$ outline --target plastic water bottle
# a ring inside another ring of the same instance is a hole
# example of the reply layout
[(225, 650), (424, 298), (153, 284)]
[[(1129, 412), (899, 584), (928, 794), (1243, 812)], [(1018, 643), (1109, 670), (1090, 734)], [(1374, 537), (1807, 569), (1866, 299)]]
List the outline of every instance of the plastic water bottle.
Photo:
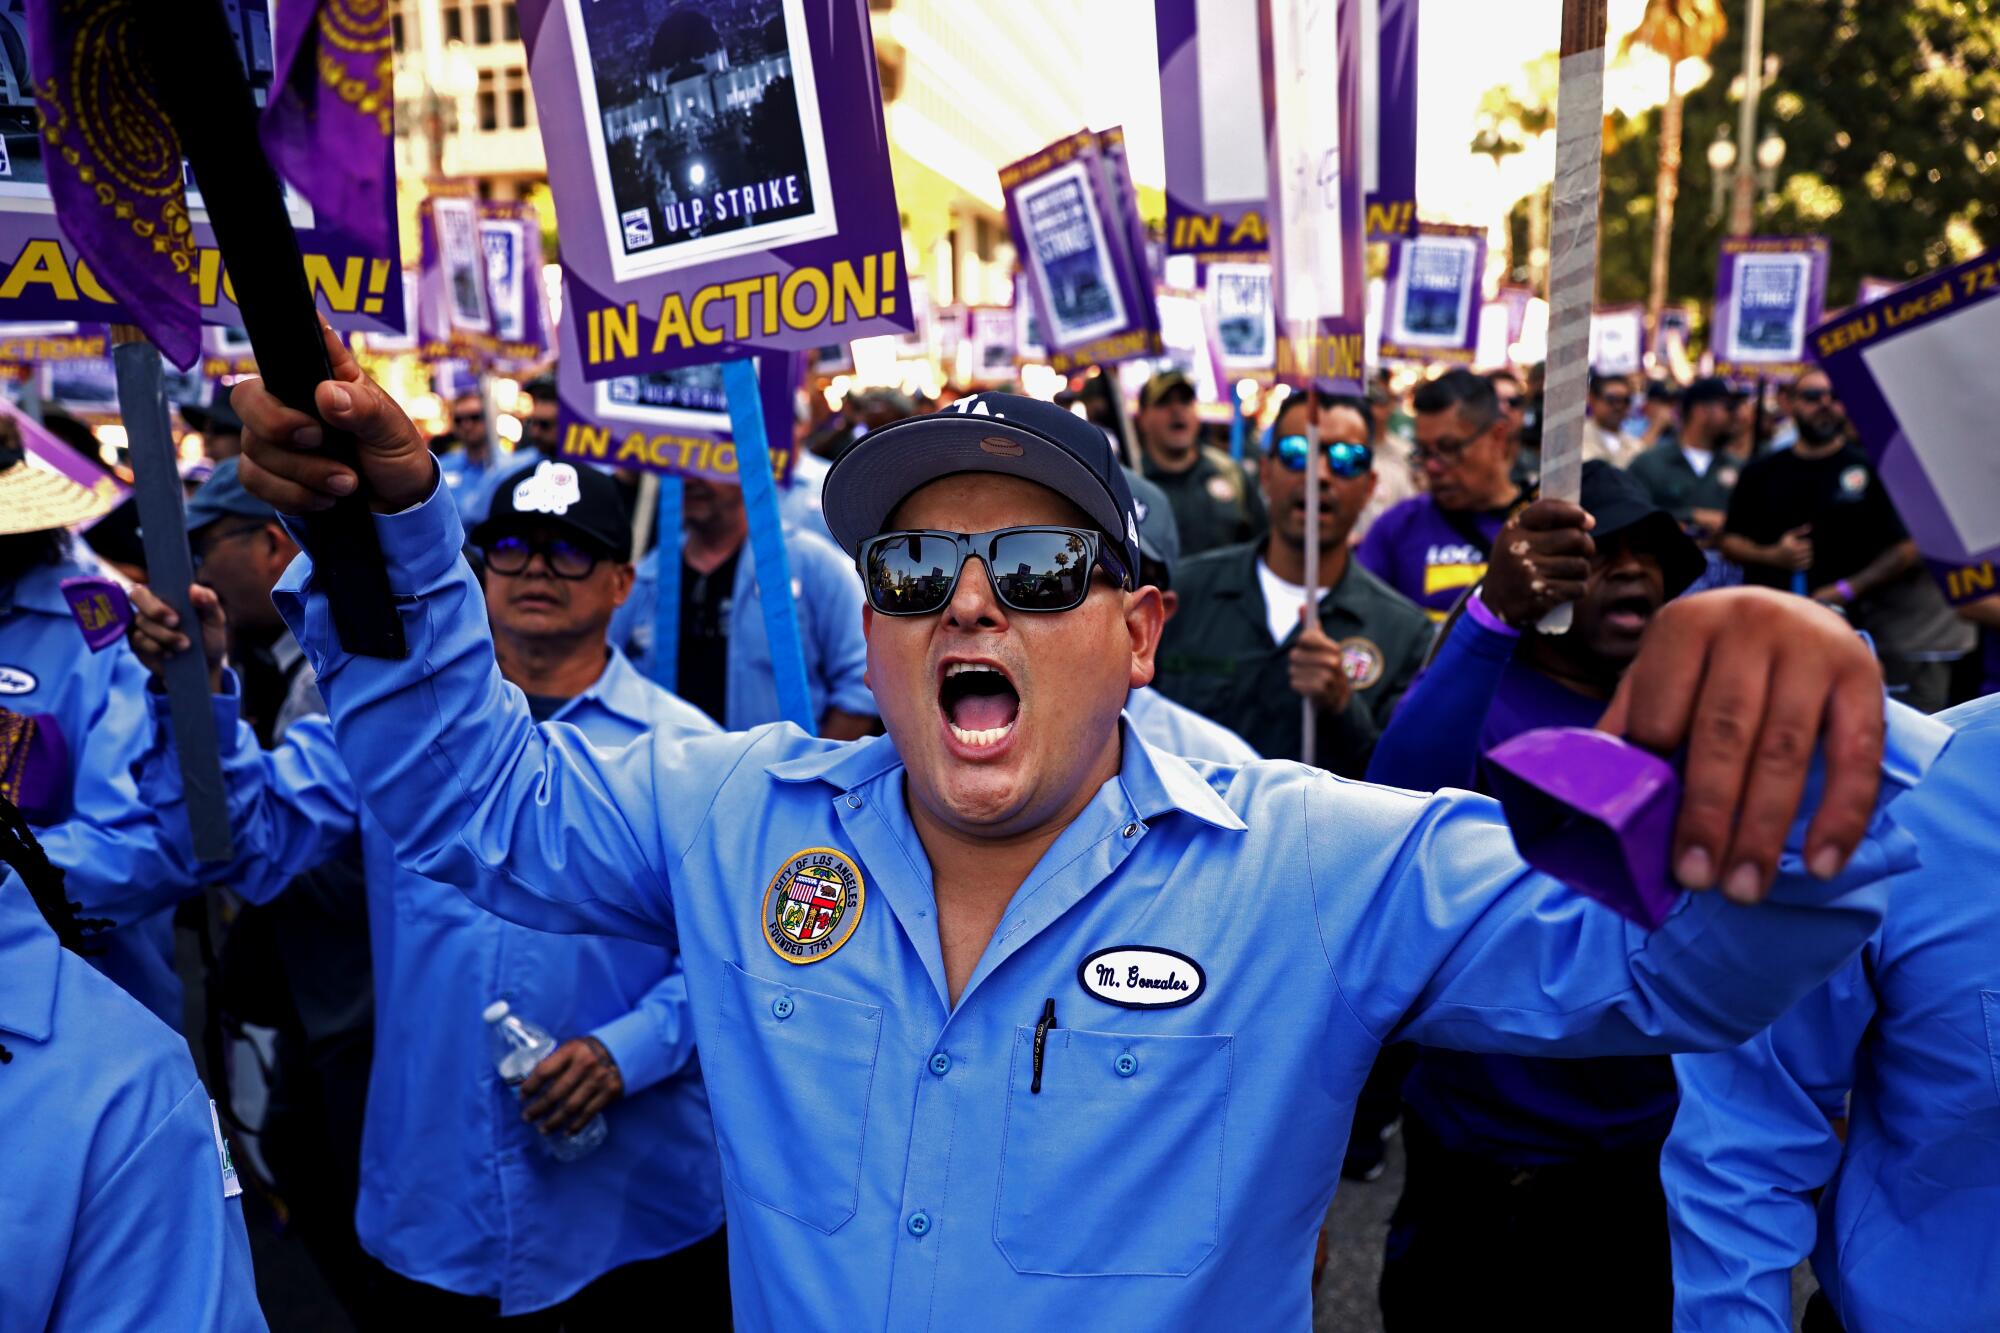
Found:
[[(510, 1010), (508, 1003), (502, 999), (489, 1005), (482, 1014), (487, 1026), (490, 1052), (502, 1081), (520, 1097), (519, 1087), (528, 1076), (558, 1046), (554, 1038), (542, 1027)], [(599, 1148), (609, 1132), (601, 1113), (572, 1134), (536, 1134), (546, 1151), (558, 1160), (567, 1162), (581, 1159)]]

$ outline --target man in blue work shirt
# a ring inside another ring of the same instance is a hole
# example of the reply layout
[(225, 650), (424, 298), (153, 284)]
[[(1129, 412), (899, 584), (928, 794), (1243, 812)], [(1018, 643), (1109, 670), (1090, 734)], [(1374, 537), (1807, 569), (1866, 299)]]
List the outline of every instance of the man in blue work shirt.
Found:
[[(1467, 1326), (1490, 1313), (1495, 1291), (1517, 1292), (1509, 1310), (1532, 1327), (1563, 1329), (1607, 1322), (1628, 1328), (1664, 1328), (1671, 1316), (1671, 1290), (1658, 1155), (1676, 1106), (1673, 1072), (1664, 1054), (1570, 1059), (1425, 1047), (1417, 1048), (1403, 1087), (1408, 1174), (1389, 1232), (1380, 1291), (1384, 1322), (1390, 1333)], [(1376, 749), (1369, 779), (1415, 790), (1489, 790), (1483, 754), (1522, 732), (1545, 726), (1592, 726), (1607, 707), (1658, 610), (1705, 571), (1703, 554), (1667, 512), (1654, 507), (1631, 477), (1607, 461), (1593, 460), (1583, 465), (1580, 507), (1552, 500), (1534, 502), (1499, 532), (1485, 580), (1452, 623), (1433, 663), (1411, 688)], [(1573, 628), (1557, 637), (1533, 629), (1548, 609), (1565, 601), (1575, 606)], [(1401, 1067), (1405, 1052), (1391, 1052), (1384, 1065)]]
[(1993, 1259), (2000, 1226), (2000, 896), (1992, 880), (2000, 859), (2000, 812), (1992, 780), (2000, 768), (2000, 698), (1987, 698), (1940, 715), (1957, 736), (1914, 798), (1896, 812), (1922, 848), (1923, 866), (1892, 881), (1886, 920), (1858, 957), (1768, 1029), (1732, 1051), (1674, 1058), (1682, 1101), (1661, 1161), (1673, 1247), (1674, 1328), (1692, 1333), (1787, 1333), (1793, 1326), (1791, 1272), (1808, 1256), (1821, 1286), (1803, 1315), (1809, 1333), (1925, 1333), (2000, 1327), (2000, 1268)]
[[(400, 662), (351, 656), (335, 645), (309, 562), (295, 565), (278, 597), (317, 663), (340, 747), (402, 857), (531, 926), (622, 933), (680, 947), (726, 1180), (735, 1317), (742, 1328), (916, 1328), (986, 1310), (1029, 1328), (1095, 1315), (1138, 1327), (1305, 1326), (1315, 1234), (1333, 1193), (1355, 1091), (1387, 1038), (1582, 1055), (1739, 1042), (1835, 969), (1880, 920), (1880, 880), (1914, 854), (1875, 799), (1882, 770), (1880, 674), (1852, 634), (1782, 597), (1738, 590), (1686, 605), (1610, 724), (1664, 750), (1690, 738), (1690, 779), (1743, 797), (1684, 807), (1678, 865), (1702, 885), (1718, 864), (1756, 910), (1698, 893), (1649, 934), (1521, 865), (1489, 802), (1461, 795), (1424, 799), (1277, 762), (1203, 772), (1136, 739), (1119, 719), (1129, 689), (1149, 679), (1161, 621), (1158, 590), (1136, 586), (1136, 515), (1103, 433), (1049, 403), (992, 393), (866, 436), (829, 473), (824, 512), (868, 576), (869, 679), (889, 734), (857, 744), (827, 743), (782, 723), (742, 734), (599, 749), (561, 723), (538, 724), (497, 673), (450, 505), (415, 429), (332, 339), (337, 379), (318, 386), (316, 410), (355, 436), (410, 651)], [(321, 426), (252, 385), (238, 388), (252, 486), (285, 511), (356, 492), (357, 473), (314, 452)], [(1814, 827), (1778, 864), (1821, 716), (1842, 726)], [(1935, 723), (1895, 709), (1888, 753), (1899, 786), (1942, 745)], [(1757, 720), (1747, 730), (1688, 725), (1718, 708)], [(1738, 660), (1701, 670), (1726, 623)], [(1751, 678), (1786, 689), (1746, 697)]]
[[(694, 477), (683, 478), (683, 534), (644, 554), (632, 594), (613, 618), (610, 637), (650, 676), (660, 553), (678, 548), (680, 582), (675, 692), (730, 730), (742, 730), (780, 719), (780, 710), (741, 487)], [(786, 527), (785, 535), (810, 701), (822, 735), (837, 740), (866, 736), (877, 727), (874, 703), (864, 680), (866, 647), (861, 632), (861, 590), (851, 565), (831, 543), (810, 528)]]
[(263, 1329), (234, 1165), (212, 1102), (198, 1080), (185, 1042), (72, 952), (92, 948), (90, 925), (66, 898), (61, 873), (46, 860), (15, 805), (0, 800), (0, 912), (0, 1219), (0, 1333), (93, 1333), (108, 1328), (238, 1333)]
[[(383, 1317), (461, 1322), (551, 1310), (574, 1327), (614, 1327), (617, 1310), (685, 1301), (694, 1309), (726, 1308), (721, 1195), (706, 1097), (693, 1055), (685, 978), (662, 943), (548, 934), (504, 921), (401, 865), (383, 824), (364, 815), (357, 786), (322, 716), (295, 723), (278, 747), (264, 752), (235, 715), (237, 699), (219, 668), (214, 673), (238, 860), (210, 873), (256, 903), (282, 892), (293, 876), (322, 862), (359, 828), (366, 865), (377, 984), (375, 1062), (368, 1092), (356, 1226), (363, 1245), (399, 1276), (379, 1299)], [(643, 679), (605, 639), (611, 612), (631, 587), (631, 531), (612, 478), (594, 469), (544, 459), (505, 480), (473, 538), (486, 554), (485, 612), (508, 695), (594, 744), (617, 749), (643, 736), (672, 741), (717, 730), (695, 709)], [(568, 1039), (527, 1078), (520, 1111), (491, 1064), (480, 1012), (496, 998)], [(602, 1148), (577, 1161), (554, 1160), (522, 1119), (532, 1117), (543, 1134), (576, 1130), (602, 1111), (609, 1131)], [(185, 640), (165, 626), (160, 603), (142, 595), (131, 643), (150, 664)], [(141, 773), (147, 799), (171, 813), (182, 797), (172, 757), (155, 751)], [(211, 661), (218, 661), (223, 631), (211, 597), (195, 589)]]

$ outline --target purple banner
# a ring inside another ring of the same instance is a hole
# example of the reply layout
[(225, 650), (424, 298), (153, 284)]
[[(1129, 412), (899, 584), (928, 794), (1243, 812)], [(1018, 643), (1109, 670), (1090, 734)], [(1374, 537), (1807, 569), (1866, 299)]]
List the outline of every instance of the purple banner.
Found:
[(565, 221), (566, 312), (575, 310), (583, 374), (593, 380), (713, 363), (763, 350), (804, 352), (831, 342), (904, 331), (911, 326), (901, 241), (866, 0), (712, 0), (671, 10), (647, 0), (518, 0), (553, 195)]
[[(1341, 0), (1337, 6), (1296, 4), (1291, 0), (1262, 0), (1259, 6), (1259, 44), (1270, 189), (1268, 204), (1275, 318), (1279, 335), (1278, 378), (1299, 387), (1310, 381), (1327, 392), (1362, 393), (1368, 298), (1365, 276), (1360, 154), (1356, 150), (1360, 120), (1356, 14), (1361, 0)], [(1338, 78), (1328, 83), (1324, 55), (1315, 61), (1311, 52), (1337, 52)]]
[(1012, 238), (1023, 263), (1023, 281), (1016, 284), (1016, 303), (1024, 284), (1037, 313), (1053, 369), (1064, 372), (1088, 364), (1106, 365), (1159, 351), (1159, 321), (1152, 283), (1144, 277), (1143, 259), (1131, 253), (1132, 219), (1120, 214), (1097, 134), (1084, 130), (1001, 169), (1000, 176)]
[(492, 361), (496, 369), (512, 373), (532, 368), (547, 360), (553, 352), (542, 279), (543, 261), (540, 217), (531, 203), (482, 201), (479, 212), (479, 233), (487, 262), (488, 290), (492, 302), (496, 348)]
[[(1263, 251), (1268, 242), (1265, 124), (1260, 116), (1262, 77), (1255, 27), (1247, 21), (1245, 0), (1154, 0), (1166, 163), (1166, 248), (1169, 253), (1221, 254)], [(1357, 77), (1358, 130), (1350, 142), (1358, 144), (1367, 240), (1384, 240), (1409, 234), (1415, 224), (1418, 0), (1342, 0), (1341, 27), (1355, 39), (1342, 65)], [(1339, 57), (1329, 51), (1315, 54), (1328, 61)]]
[(270, 160), (328, 222), (392, 255), (396, 248), (394, 172), (392, 163), (394, 90), (390, 6), (385, 0), (288, 0), (277, 11), (275, 78), (258, 128)]
[(1422, 223), (1415, 234), (1390, 243), (1385, 317), (1379, 355), (1387, 359), (1472, 365), (1476, 356), (1488, 237), (1485, 228)]
[(1810, 347), (1859, 433), (1903, 521), (1950, 600), (1959, 605), (2000, 593), (1995, 574), (2000, 548), (2000, 451), (1994, 447), (1992, 422), (2000, 415), (2000, 385), (1992, 374), (1992, 349), (2000, 339), (2000, 251), (1992, 252), (1902, 287), (1811, 331)]
[(1728, 378), (1791, 377), (1808, 366), (1807, 334), (1822, 318), (1830, 246), (1824, 237), (1731, 237), (1722, 242), (1711, 342), (1715, 359), (1714, 374)]
[[(562, 457), (612, 468), (641, 470), (739, 484), (734, 440), (720, 365), (697, 366), (589, 382), (581, 374), (572, 303), (566, 299), (559, 329), (558, 391)], [(790, 423), (795, 419), (792, 391), (803, 354), (766, 354), (758, 357), (760, 390), (766, 423)], [(792, 449), (771, 449), (773, 477), (783, 484), (792, 464)]]
[(497, 354), (499, 343), (489, 264), (481, 233), (482, 204), (474, 180), (433, 180), (419, 210), (420, 249), (418, 337), (421, 344), (444, 347), (450, 355), (481, 363)]
[(132, 608), (124, 589), (113, 579), (96, 576), (80, 576), (61, 579), (59, 586), (88, 647), (94, 653), (119, 642), (133, 617)]

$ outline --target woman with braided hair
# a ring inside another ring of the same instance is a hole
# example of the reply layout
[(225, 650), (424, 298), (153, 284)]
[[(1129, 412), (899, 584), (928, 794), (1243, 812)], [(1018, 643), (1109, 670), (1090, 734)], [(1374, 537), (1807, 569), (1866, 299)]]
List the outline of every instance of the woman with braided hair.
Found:
[(0, 860), (11, 873), (0, 871), (0, 1333), (35, 1330), (263, 1330), (235, 1175), (209, 1099), (182, 1038), (77, 956), (108, 923), (81, 917), (18, 808), (0, 795)]

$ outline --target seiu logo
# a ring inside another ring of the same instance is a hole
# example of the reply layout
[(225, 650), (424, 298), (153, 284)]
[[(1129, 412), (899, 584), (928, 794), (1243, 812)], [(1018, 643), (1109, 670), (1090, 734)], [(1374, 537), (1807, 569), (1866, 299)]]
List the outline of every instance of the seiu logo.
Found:
[(1477, 548), (1468, 544), (1454, 545), (1433, 545), (1429, 547), (1426, 556), (1426, 565), (1440, 565), (1483, 564), (1487, 558)]

